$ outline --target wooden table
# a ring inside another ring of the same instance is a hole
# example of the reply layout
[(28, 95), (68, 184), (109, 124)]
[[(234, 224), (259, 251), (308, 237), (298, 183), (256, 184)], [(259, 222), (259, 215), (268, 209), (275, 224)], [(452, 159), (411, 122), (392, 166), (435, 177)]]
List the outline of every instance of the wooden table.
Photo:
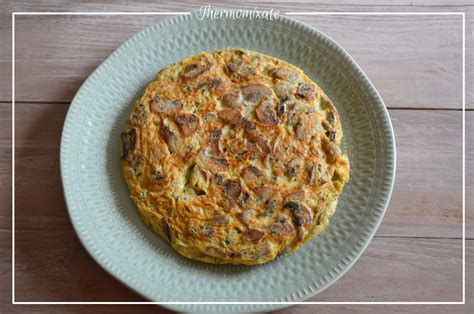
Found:
[[(433, 16), (342, 16), (295, 16), (329, 35), (347, 49), (369, 76), (385, 100), (393, 122), (397, 144), (397, 176), (393, 196), (383, 223), (366, 251), (353, 268), (336, 283), (310, 301), (462, 301), (462, 17), (457, 15)], [(15, 132), (16, 178), (15, 182), (16, 226), (15, 301), (144, 301), (140, 297), (106, 273), (86, 252), (76, 237), (68, 217), (61, 186), (59, 166), (59, 148), (62, 126), (71, 100), (87, 76), (124, 41), (139, 30), (162, 19), (157, 16), (17, 16), (16, 21), (16, 125)], [(198, 8), (201, 4), (193, 1), (178, 4), (153, 1), (127, 4), (71, 3), (59, 6), (50, 0), (35, 4), (24, 1), (0, 4), (0, 72), (2, 76), (0, 84), (0, 203), (1, 283), (0, 288), (1, 312), (132, 312), (167, 311), (155, 306), (105, 305), (11, 305), (11, 79), (11, 11), (187, 11)], [(443, 11), (466, 12), (466, 228), (466, 273), (467, 305), (369, 305), (299, 305), (280, 311), (285, 313), (342, 312), (473, 312), (474, 210), (473, 206), (474, 132), (474, 37), (474, 6), (471, 0), (455, 0), (448, 5), (442, 0), (366, 0), (356, 6), (347, 0), (314, 3), (298, 0), (290, 3), (257, 1), (238, 5), (249, 8), (276, 8), (285, 11)]]

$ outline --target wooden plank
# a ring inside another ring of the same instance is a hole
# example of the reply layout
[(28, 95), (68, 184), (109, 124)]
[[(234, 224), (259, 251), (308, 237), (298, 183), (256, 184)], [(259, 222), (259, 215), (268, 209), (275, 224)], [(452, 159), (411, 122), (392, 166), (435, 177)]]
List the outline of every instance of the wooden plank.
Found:
[[(390, 113), (395, 132), (397, 151), (397, 164), (396, 181), (389, 208), (378, 234), (393, 236), (398, 235), (445, 237), (461, 237), (462, 223), (462, 113), (457, 111), (439, 111), (391, 110)], [(468, 112), (468, 118), (473, 121), (474, 113)]]
[(466, 36), (465, 43), (465, 79), (466, 83), (465, 96), (466, 108), (474, 109), (474, 6), (465, 7), (465, 19), (466, 27), (465, 32)]
[[(78, 241), (73, 232), (62, 232), (57, 239), (52, 239), (54, 232), (48, 235), (42, 232), (38, 236), (40, 248), (34, 244), (37, 239), (32, 239), (29, 245), (26, 240), (30, 235), (21, 233), (17, 240), (15, 269), (16, 273), (15, 301), (61, 301), (65, 302), (76, 301), (80, 302), (91, 301), (146, 301), (111, 276), (97, 264), (91, 258)], [(0, 258), (0, 279), (3, 284), (0, 287), (0, 312), (5, 313), (81, 313), (85, 312), (112, 313), (119, 311), (138, 313), (173, 313), (157, 306), (141, 306), (125, 305), (117, 306), (95, 305), (56, 305), (52, 306), (44, 305), (11, 305), (12, 292), (11, 287), (12, 264), (11, 257), (11, 230), (0, 230), (0, 247), (2, 251)]]
[[(317, 28), (331, 36), (340, 43), (352, 54), (375, 84), (390, 107), (460, 108), (462, 103), (462, 54), (461, 21), (459, 16), (382, 16), (332, 16), (302, 17), (296, 18)], [(17, 18), (17, 99), (24, 101), (70, 101), (86, 77), (117, 47), (129, 37), (143, 28), (162, 19), (156, 16), (84, 17), (59, 17), (30, 16)], [(11, 96), (9, 82), (4, 80), (0, 86), (0, 100), (9, 100)], [(469, 13), (467, 23), (467, 47), (472, 46), (472, 13)], [(0, 69), (9, 72), (9, 53), (0, 58)], [(0, 30), (1, 37), (8, 37), (9, 23), (2, 22)], [(296, 10), (294, 5), (272, 4), (272, 7), (288, 10)], [(183, 10), (200, 7), (197, 3), (190, 2), (186, 5), (175, 7)], [(472, 78), (472, 62), (467, 55), (467, 79)], [(468, 83), (467, 88), (467, 104), (473, 103), (472, 90)], [(312, 5), (303, 2), (298, 9), (302, 11), (314, 10)], [(172, 9), (172, 5), (166, 4), (162, 9)], [(367, 11), (380, 9), (380, 7), (368, 7)], [(453, 10), (463, 10), (465, 7), (453, 7)], [(344, 6), (335, 8), (347, 10), (351, 9)]]
[(283, 313), (300, 314), (313, 313), (321, 311), (328, 314), (352, 313), (356, 314), (358, 313), (365, 314), (394, 313), (406, 313), (429, 314), (460, 313), (464, 314), (472, 312), (474, 308), (471, 303), (466, 305), (296, 305), (284, 310), (273, 312), (276, 314), (285, 314)]
[(0, 204), (3, 204), (0, 207), (0, 229), (5, 228), (9, 228), (11, 224), (11, 184), (12, 172), (11, 127), (11, 111), (8, 104), (0, 104)]
[[(462, 301), (462, 249), (461, 240), (441, 239), (414, 239), (374, 238), (367, 250), (353, 268), (329, 289), (310, 300), (315, 301), (350, 301), (346, 296), (350, 296), (350, 300), (377, 301), (387, 301), (391, 300), (406, 301)], [(473, 255), (472, 248), (467, 254)]]
[[(460, 271), (460, 240), (394, 239), (375, 238), (358, 262), (337, 282), (319, 295), (312, 298), (308, 301), (329, 301), (333, 302), (364, 301), (406, 301), (410, 300), (423, 301), (459, 301), (461, 296)], [(56, 230), (44, 237), (44, 232), (36, 231), (21, 233), (17, 248), (16, 269), (16, 301), (42, 300), (81, 301), (89, 300), (100, 301), (121, 297), (120, 301), (143, 301), (127, 288), (119, 283), (93, 262), (79, 245), (76, 238)], [(350, 311), (352, 313), (381, 313), (390, 312), (395, 309), (401, 313), (413, 312), (416, 308), (416, 313), (472, 313), (473, 305), (471, 298), (467, 298), (468, 304), (455, 306), (395, 306), (319, 305), (298, 305), (276, 312), (281, 314), (288, 313), (312, 313), (319, 311), (326, 313), (338, 313)], [(6, 313), (80, 313), (86, 311), (94, 313), (114, 313), (118, 312), (131, 313), (171, 313), (159, 307), (151, 306), (78, 306), (74, 305), (64, 306), (30, 306), (10, 305), (11, 294), (9, 285), (0, 285), (2, 308)], [(2, 230), (0, 234), (0, 246), (6, 249), (0, 260), (0, 279), (5, 283), (11, 282), (10, 232)], [(466, 249), (467, 269), (474, 267), (474, 240), (468, 240)], [(466, 289), (471, 292), (474, 287), (473, 276), (467, 276)], [(77, 271), (71, 272), (72, 267)]]
[[(374, 238), (366, 251), (354, 267), (335, 284), (319, 295), (310, 300), (314, 301), (460, 301), (462, 289), (461, 239), (418, 239)], [(119, 283), (93, 262), (77, 240), (72, 228), (62, 230), (23, 230), (16, 233), (16, 301), (94, 301), (98, 300), (105, 301), (115, 300), (126, 301), (136, 301), (142, 299)], [(468, 252), (472, 264), (473, 253), (472, 248)]]
[[(251, 8), (275, 8), (294, 11), (298, 9), (310, 9), (320, 11), (329, 11), (330, 9), (343, 10), (344, 8), (357, 11), (366, 11), (378, 7), (384, 7), (387, 9), (399, 9), (405, 7), (414, 11), (429, 7), (434, 10), (442, 8), (446, 10), (448, 9), (472, 5), (472, 1), (468, 0), (454, 0), (448, 2), (444, 0), (358, 0), (356, 4), (351, 0), (334, 0), (329, 2), (326, 0), (298, 0), (293, 2), (274, 0), (264, 0), (260, 1), (250, 0), (237, 1), (227, 0), (211, 0), (204, 3), (224, 7)], [(200, 1), (196, 0), (185, 0), (178, 3), (174, 1), (161, 1), (158, 3), (152, 0), (130, 1), (126, 3), (113, 2), (105, 4), (101, 1), (75, 2), (68, 2), (59, 4), (53, 1), (44, 1), (39, 3), (35, 3), (27, 0), (19, 0), (12, 3), (0, 3), (3, 12), (20, 11), (133, 11), (188, 11), (198, 8), (204, 4)]]
[(303, 21), (329, 35), (345, 48), (355, 59), (380, 92), (389, 108), (461, 108), (462, 104), (462, 24), (459, 16), (376, 16), (372, 17), (362, 16), (332, 16), (326, 17), (298, 16), (298, 20)]
[[(58, 230), (35, 230), (29, 231), (19, 230), (16, 234), (16, 240), (15, 257), (17, 261), (15, 265), (16, 278), (16, 300), (21, 301), (121, 301), (142, 301), (141, 297), (125, 287), (118, 281), (108, 274), (98, 265), (94, 261), (83, 248), (70, 225), (70, 229)], [(36, 289), (40, 287), (46, 287), (43, 289)]]
[[(457, 238), (461, 237), (461, 194), (461, 111), (390, 110), (397, 139), (398, 161), (397, 177), (395, 188), (389, 209), (377, 235), (384, 236), (444, 237)], [(16, 183), (17, 225), (18, 229), (57, 228), (61, 229), (70, 228), (62, 194), (59, 167), (59, 151), (60, 137), (67, 106), (59, 104), (25, 104), (17, 105), (16, 120)], [(474, 231), (468, 223), (468, 236), (473, 237)], [(474, 121), (474, 113), (468, 112), (469, 121)], [(468, 222), (473, 222), (474, 216), (469, 211)], [(2, 111), (8, 111), (8, 105), (2, 105)], [(30, 210), (33, 203), (36, 210)], [(472, 145), (468, 150), (472, 152)]]
[(465, 129), (466, 139), (465, 143), (466, 147), (465, 174), (465, 182), (466, 180), (465, 189), (465, 194), (466, 230), (466, 237), (473, 237), (474, 235), (474, 191), (474, 118), (474, 114), (472, 111), (466, 113), (466, 120)]

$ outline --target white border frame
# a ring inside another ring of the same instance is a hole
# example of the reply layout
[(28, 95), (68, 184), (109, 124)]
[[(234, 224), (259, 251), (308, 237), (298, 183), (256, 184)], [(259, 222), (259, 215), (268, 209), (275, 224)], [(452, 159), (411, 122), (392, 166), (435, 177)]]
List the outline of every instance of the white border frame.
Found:
[(88, 305), (105, 305), (114, 304), (118, 305), (127, 304), (143, 305), (144, 304), (285, 304), (289, 305), (300, 304), (320, 304), (325, 305), (334, 304), (357, 305), (387, 304), (408, 305), (416, 304), (421, 305), (466, 305), (465, 292), (465, 182), (465, 91), (466, 87), (465, 82), (465, 12), (358, 12), (336, 12), (285, 12), (282, 14), (291, 16), (304, 15), (399, 15), (453, 15), (462, 16), (462, 121), (462, 219), (462, 301), (458, 302), (391, 302), (387, 301), (381, 302), (67, 302), (15, 301), (15, 16), (18, 15), (189, 15), (191, 12), (12, 12), (12, 239), (12, 305), (75, 305), (79, 304)]

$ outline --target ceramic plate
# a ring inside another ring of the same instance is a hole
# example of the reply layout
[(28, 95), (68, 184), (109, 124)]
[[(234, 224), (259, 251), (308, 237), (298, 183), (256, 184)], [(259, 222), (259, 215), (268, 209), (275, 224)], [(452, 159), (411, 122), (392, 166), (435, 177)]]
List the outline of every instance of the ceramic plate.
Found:
[[(200, 20), (193, 14), (174, 17), (145, 29), (120, 46), (87, 80), (79, 90), (70, 107), (64, 126), (61, 145), (61, 171), (64, 190), (70, 217), (80, 240), (94, 259), (115, 277), (151, 301), (168, 302), (200, 301), (205, 302), (294, 302), (304, 300), (320, 292), (336, 281), (357, 259), (368, 245), (382, 219), (389, 200), (393, 184), (395, 168), (395, 144), (391, 123), (382, 99), (360, 68), (345, 50), (327, 36), (312, 28), (291, 19), (280, 17), (273, 21), (261, 19), (236, 19)], [(322, 87), (335, 104), (341, 116), (344, 134), (343, 150), (348, 152), (351, 165), (351, 179), (345, 188), (329, 227), (321, 236), (315, 238), (296, 253), (279, 257), (274, 261), (258, 267), (204, 264), (181, 257), (142, 223), (131, 200), (120, 170), (120, 134), (133, 103), (159, 70), (189, 55), (227, 47), (242, 47), (280, 58), (301, 68)], [(180, 311), (251, 311), (272, 309), (283, 306), (272, 304), (230, 304), (208, 305), (166, 305)]]

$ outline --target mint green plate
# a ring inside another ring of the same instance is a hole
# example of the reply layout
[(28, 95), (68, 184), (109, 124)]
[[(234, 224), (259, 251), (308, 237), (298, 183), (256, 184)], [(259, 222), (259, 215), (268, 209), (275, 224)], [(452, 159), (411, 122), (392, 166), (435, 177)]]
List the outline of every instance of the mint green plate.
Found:
[[(360, 68), (345, 50), (325, 35), (299, 22), (281, 16), (276, 21), (239, 19), (201, 20), (194, 14), (177, 16), (145, 29), (120, 46), (87, 80), (79, 90), (70, 107), (64, 126), (61, 145), (61, 169), (64, 191), (71, 220), (82, 243), (94, 259), (111, 274), (149, 300), (157, 302), (295, 302), (304, 300), (320, 292), (336, 281), (358, 258), (367, 246), (381, 222), (391, 194), (395, 170), (395, 141), (389, 115), (380, 96)], [(189, 55), (226, 47), (242, 47), (280, 58), (301, 68), (323, 88), (338, 108), (343, 123), (344, 133), (343, 149), (348, 152), (352, 169), (350, 183), (345, 187), (336, 212), (326, 232), (311, 241), (296, 253), (283, 256), (265, 265), (253, 267), (245, 266), (210, 265), (186, 259), (176, 253), (142, 223), (129, 196), (127, 186), (122, 178), (119, 159), (119, 136), (134, 101), (159, 70)], [(280, 304), (222, 304), (216, 305), (174, 304), (165, 306), (182, 311), (248, 311), (267, 310), (285, 306)]]

